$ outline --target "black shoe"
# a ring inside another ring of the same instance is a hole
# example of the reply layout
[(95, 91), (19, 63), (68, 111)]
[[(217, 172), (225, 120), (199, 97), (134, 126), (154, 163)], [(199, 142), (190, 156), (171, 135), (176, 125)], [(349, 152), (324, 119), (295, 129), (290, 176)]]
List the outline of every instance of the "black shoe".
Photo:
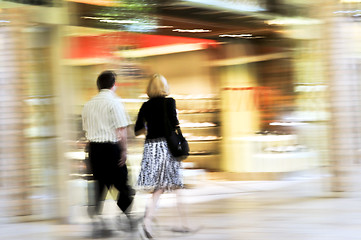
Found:
[(120, 217), (122, 216), (118, 216), (116, 222), (117, 220), (117, 225), (119, 230), (121, 231), (128, 232), (134, 232), (136, 231), (139, 224), (143, 218), (143, 217), (136, 218), (128, 215), (125, 219), (125, 220)]
[(106, 224), (101, 219), (100, 221), (94, 220), (92, 224), (92, 237), (93, 239), (102, 238), (107, 238), (112, 236), (113, 235), (113, 231), (111, 229), (107, 228)]
[(113, 231), (109, 229), (94, 229), (92, 232), (92, 238), (95, 239), (104, 238), (108, 238), (112, 236), (113, 235)]
[(104, 238), (108, 238), (112, 236), (113, 236), (113, 231), (109, 229), (102, 229), (101, 232), (101, 237)]
[(137, 227), (139, 224), (143, 219), (143, 217), (137, 217), (139, 218), (131, 217), (129, 219), (128, 217), (129, 227), (130, 231), (133, 232), (137, 230)]

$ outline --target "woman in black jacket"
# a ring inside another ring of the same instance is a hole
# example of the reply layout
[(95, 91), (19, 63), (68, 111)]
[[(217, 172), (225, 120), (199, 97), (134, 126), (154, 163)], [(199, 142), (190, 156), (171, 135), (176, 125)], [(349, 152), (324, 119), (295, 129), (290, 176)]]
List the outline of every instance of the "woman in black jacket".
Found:
[(175, 130), (179, 123), (176, 110), (176, 101), (172, 98), (166, 98), (169, 94), (169, 89), (166, 78), (159, 74), (154, 74), (150, 80), (147, 89), (147, 93), (149, 100), (142, 105), (139, 111), (135, 126), (135, 135), (146, 133), (146, 137), (141, 168), (137, 184), (140, 188), (153, 192), (152, 196), (147, 205), (143, 226), (145, 235), (149, 238), (152, 238), (151, 221), (154, 215), (158, 200), (164, 191), (178, 189), (183, 187), (183, 181), (180, 168), (182, 164), (175, 159), (169, 151), (166, 139), (166, 117), (168, 119), (171, 130)]

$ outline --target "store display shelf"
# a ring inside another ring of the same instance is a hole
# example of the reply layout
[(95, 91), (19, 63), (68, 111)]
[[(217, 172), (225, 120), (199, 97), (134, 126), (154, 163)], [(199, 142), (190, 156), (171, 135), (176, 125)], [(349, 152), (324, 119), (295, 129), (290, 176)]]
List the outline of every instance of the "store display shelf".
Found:
[(235, 140), (237, 140), (255, 142), (267, 142), (282, 141), (293, 140), (297, 139), (297, 136), (292, 134), (286, 135), (280, 135), (271, 134), (267, 135), (252, 135), (241, 137), (237, 137), (232, 139)]
[(93, 174), (87, 174), (75, 173), (71, 173), (70, 175), (69, 173), (69, 178), (72, 179), (81, 179), (88, 180), (92, 180), (94, 179)]
[(178, 95), (174, 97), (177, 101), (179, 119), (180, 121), (180, 126), (184, 135), (188, 141), (190, 146), (190, 155), (185, 161), (193, 164), (193, 168), (214, 170), (219, 168), (219, 155), (220, 149), (219, 149), (221, 137), (220, 134), (220, 104), (218, 96), (214, 94), (208, 94), (204, 95), (198, 95), (186, 96)]
[(207, 125), (203, 124), (205, 125), (198, 124), (200, 125), (194, 124), (180, 124), (180, 126), (182, 129), (185, 128), (195, 128), (199, 129), (197, 128), (202, 129), (212, 129), (220, 127), (221, 126), (216, 124), (212, 125)]
[(178, 114), (200, 114), (209, 113), (211, 114), (218, 113), (221, 111), (217, 109), (213, 109), (215, 110), (180, 110), (179, 109)]
[(48, 136), (26, 136), (25, 138), (28, 140), (37, 140), (50, 139), (54, 139), (58, 137), (54, 135), (50, 135)]
[(200, 151), (198, 152), (190, 152), (190, 155), (194, 156), (197, 155), (213, 155), (217, 153), (204, 151)]
[(189, 155), (189, 157), (184, 161), (187, 162), (191, 162), (193, 163), (195, 168), (203, 169), (214, 170), (219, 169), (219, 161), (220, 155), (218, 154), (201, 154), (197, 155)]
[(209, 139), (196, 139), (188, 138), (187, 140), (190, 142), (208, 142), (215, 141), (219, 141), (223, 138), (217, 137), (219, 138)]
[(65, 157), (68, 159), (80, 160), (84, 160), (86, 156), (86, 152), (85, 154), (84, 150), (80, 151), (75, 151), (67, 152), (65, 153)]
[(220, 99), (217, 95), (213, 94), (195, 95), (175, 95), (173, 94), (169, 96), (172, 97), (176, 99), (177, 100), (220, 100)]

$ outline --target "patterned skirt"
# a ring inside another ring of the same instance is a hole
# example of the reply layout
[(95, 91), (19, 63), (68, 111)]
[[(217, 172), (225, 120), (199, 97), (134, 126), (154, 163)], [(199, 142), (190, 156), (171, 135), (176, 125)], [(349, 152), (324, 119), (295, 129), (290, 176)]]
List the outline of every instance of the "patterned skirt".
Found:
[(168, 191), (184, 187), (183, 186), (183, 180), (181, 174), (181, 162), (177, 161), (171, 154), (168, 148), (167, 143), (165, 138), (158, 138), (156, 139), (147, 139), (145, 140), (143, 156), (141, 167), (137, 183), (137, 186), (141, 189), (149, 191), (153, 191), (159, 189), (163, 189)]

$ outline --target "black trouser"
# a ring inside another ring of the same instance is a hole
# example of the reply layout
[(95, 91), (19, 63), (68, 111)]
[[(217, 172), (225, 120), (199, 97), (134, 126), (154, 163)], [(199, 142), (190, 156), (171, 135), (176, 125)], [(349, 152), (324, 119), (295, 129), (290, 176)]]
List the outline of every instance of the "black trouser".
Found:
[(101, 214), (104, 201), (107, 193), (111, 186), (114, 186), (118, 191), (117, 204), (124, 213), (128, 213), (130, 210), (130, 206), (133, 200), (135, 191), (128, 185), (128, 173), (127, 166), (125, 165), (121, 167), (118, 164), (121, 155), (121, 151), (119, 145), (115, 143), (99, 143), (91, 142), (89, 145), (89, 164), (94, 177), (95, 183), (95, 205), (94, 214)]

